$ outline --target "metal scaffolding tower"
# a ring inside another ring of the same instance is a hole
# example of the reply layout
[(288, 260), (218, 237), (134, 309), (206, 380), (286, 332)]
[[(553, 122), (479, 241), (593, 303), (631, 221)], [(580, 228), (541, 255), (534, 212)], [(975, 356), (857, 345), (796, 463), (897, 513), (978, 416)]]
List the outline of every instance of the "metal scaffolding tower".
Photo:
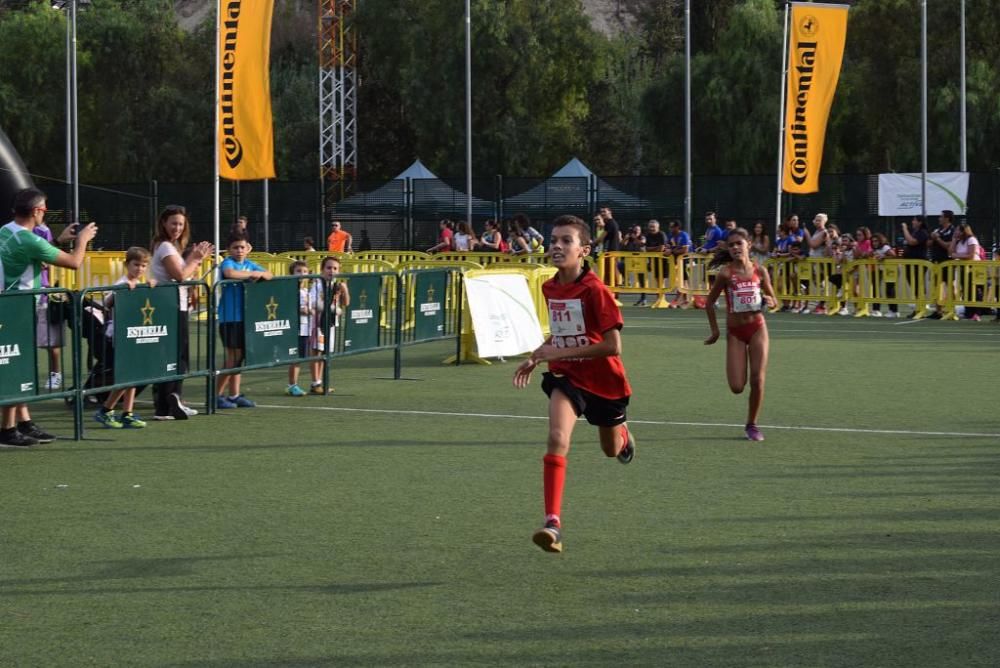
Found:
[(324, 186), (324, 203), (327, 207), (351, 191), (357, 175), (357, 39), (351, 19), (358, 0), (318, 0), (319, 85), (320, 173)]

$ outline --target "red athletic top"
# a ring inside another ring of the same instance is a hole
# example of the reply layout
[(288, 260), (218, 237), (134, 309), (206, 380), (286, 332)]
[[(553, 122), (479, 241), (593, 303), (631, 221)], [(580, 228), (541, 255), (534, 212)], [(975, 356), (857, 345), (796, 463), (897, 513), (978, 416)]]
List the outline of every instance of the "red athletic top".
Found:
[(725, 293), (727, 304), (727, 310), (728, 314), (741, 313), (758, 313), (762, 311), (763, 307), (760, 276), (760, 268), (754, 263), (751, 276), (746, 278), (731, 272), (725, 288)]
[[(557, 276), (545, 282), (542, 288), (549, 310), (552, 345), (563, 348), (596, 344), (603, 340), (602, 332), (623, 327), (623, 319), (613, 295), (586, 265), (582, 274), (570, 284), (560, 284)], [(573, 358), (548, 362), (551, 373), (567, 376), (574, 386), (598, 396), (610, 399), (618, 399), (630, 396), (631, 391), (620, 355), (595, 358)]]

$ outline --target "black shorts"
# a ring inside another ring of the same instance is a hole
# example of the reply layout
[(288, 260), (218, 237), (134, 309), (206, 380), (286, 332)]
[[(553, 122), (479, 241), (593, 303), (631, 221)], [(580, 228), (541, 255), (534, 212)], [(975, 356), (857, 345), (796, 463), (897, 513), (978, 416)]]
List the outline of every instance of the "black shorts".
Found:
[(611, 427), (624, 423), (626, 419), (626, 408), (629, 402), (629, 396), (618, 399), (609, 399), (595, 395), (573, 385), (568, 377), (556, 375), (550, 372), (544, 372), (542, 382), (542, 389), (550, 398), (553, 391), (557, 389), (567, 396), (572, 404), (577, 416), (583, 415), (590, 424), (601, 427)]
[(219, 334), (225, 348), (232, 349), (245, 350), (245, 331), (243, 322), (223, 322), (219, 324)]

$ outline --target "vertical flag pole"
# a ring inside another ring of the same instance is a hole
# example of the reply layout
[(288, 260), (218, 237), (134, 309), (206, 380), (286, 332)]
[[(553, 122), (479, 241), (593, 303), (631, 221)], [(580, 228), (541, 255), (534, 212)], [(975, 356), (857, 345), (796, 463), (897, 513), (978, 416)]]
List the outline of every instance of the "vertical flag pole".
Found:
[(926, 187), (928, 163), (928, 139), (927, 116), (928, 106), (927, 71), (927, 0), (921, 0), (921, 167), (922, 171), (921, 178), (921, 214), (925, 221), (927, 214)]
[(685, 0), (685, 145), (685, 190), (684, 209), (685, 231), (690, 237), (692, 230), (692, 174), (691, 157), (692, 151), (691, 142), (691, 35), (690, 0)]
[(784, 22), (784, 31), (782, 51), (782, 71), (779, 120), (779, 133), (778, 152), (775, 233), (777, 239), (777, 232), (780, 226), (782, 213), (781, 208), (782, 183), (783, 177), (784, 145), (787, 80), (789, 25), (789, 3), (785, 1)]
[[(220, 181), (219, 158), (219, 140), (220, 86), (220, 60), (221, 54), (220, 50), (221, 30), (221, 0), (216, 0), (216, 18), (215, 41), (216, 45), (215, 60), (214, 110), (213, 149), (213, 240), (216, 254), (220, 248)], [(216, 258), (213, 255), (213, 265)]]
[(265, 252), (270, 252), (270, 247), (269, 220), (270, 216), (269, 193), (269, 179), (263, 179), (263, 213), (264, 235), (264, 246)]

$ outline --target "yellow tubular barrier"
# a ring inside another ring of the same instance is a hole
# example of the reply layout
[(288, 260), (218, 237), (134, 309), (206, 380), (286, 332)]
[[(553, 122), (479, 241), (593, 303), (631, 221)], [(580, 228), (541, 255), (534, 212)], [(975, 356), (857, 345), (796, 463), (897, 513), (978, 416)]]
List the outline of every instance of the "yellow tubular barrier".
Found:
[(814, 301), (824, 304), (828, 315), (834, 315), (841, 309), (841, 298), (839, 294), (843, 286), (843, 268), (832, 258), (773, 258), (765, 261), (765, 267), (769, 272), (775, 292), (780, 301)]
[(710, 291), (715, 276), (720, 268), (709, 268), (709, 263), (713, 256), (709, 254), (687, 254), (678, 258), (679, 271), (675, 282), (678, 294), (686, 296), (689, 301), (697, 305), (699, 297), (703, 301)]
[(438, 260), (474, 262), (483, 266), (494, 264), (546, 264), (547, 256), (543, 253), (535, 253), (515, 255), (498, 252), (444, 252), (434, 254), (428, 257)]
[(936, 302), (935, 297), (940, 280), (937, 266), (925, 260), (881, 260), (866, 258), (846, 264), (843, 269), (845, 280), (845, 299), (855, 305), (855, 317), (868, 317), (871, 313), (872, 305), (890, 304), (894, 305), (913, 304), (917, 307), (914, 316), (917, 320), (926, 316), (925, 308)]
[(432, 256), (426, 253), (418, 251), (366, 251), (354, 254), (355, 259), (369, 260), (370, 259), (387, 261), (397, 265), (403, 262), (431, 258)]
[[(462, 273), (466, 277), (474, 277), (495, 274), (520, 274), (526, 277), (538, 319), (542, 327), (543, 335), (547, 337), (550, 333), (548, 311), (542, 289), (542, 284), (556, 274), (557, 270), (551, 266), (514, 263), (493, 263), (482, 269), (471, 269)], [(467, 294), (466, 292), (461, 335), (462, 361), (471, 361), (489, 366), (489, 361), (478, 356), (475, 345), (475, 340)], [(454, 363), (454, 356), (444, 361), (445, 363)]]
[(958, 319), (956, 306), (980, 308), (1000, 308), (1000, 261), (967, 261), (948, 261), (937, 265), (940, 272), (939, 278), (944, 294), (941, 302), (944, 319)]
[(667, 294), (675, 289), (676, 274), (673, 258), (657, 252), (638, 252), (616, 251), (604, 253), (598, 258), (599, 273), (604, 283), (614, 294), (632, 294), (653, 296), (651, 308), (669, 308)]

